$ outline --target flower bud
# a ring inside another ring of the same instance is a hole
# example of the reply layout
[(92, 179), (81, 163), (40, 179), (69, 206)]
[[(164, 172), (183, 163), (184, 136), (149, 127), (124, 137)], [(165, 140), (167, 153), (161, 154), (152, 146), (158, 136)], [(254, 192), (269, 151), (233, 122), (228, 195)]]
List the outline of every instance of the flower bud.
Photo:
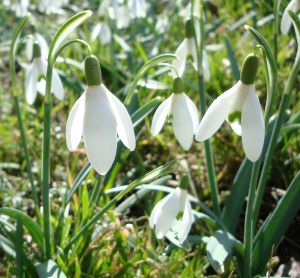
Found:
[(40, 58), (41, 56), (41, 49), (38, 43), (38, 42), (35, 41), (33, 45), (33, 58)]
[(195, 33), (193, 20), (191, 19), (190, 19), (186, 22), (185, 27), (185, 34), (186, 38), (193, 38)]
[(101, 71), (100, 64), (96, 56), (92, 55), (85, 58), (85, 71), (86, 81), (88, 86), (96, 86), (101, 84), (102, 82), (102, 76)]
[(243, 84), (248, 85), (253, 84), (256, 77), (259, 65), (259, 61), (258, 57), (254, 54), (249, 54), (245, 59), (242, 68), (240, 78)]
[(179, 187), (182, 189), (187, 190), (188, 190), (189, 186), (189, 179), (187, 175), (185, 175), (187, 174), (183, 175), (180, 181)]
[(174, 79), (173, 84), (173, 92), (179, 94), (183, 92), (184, 92), (184, 85), (181, 79), (182, 78), (176, 77), (178, 78)]

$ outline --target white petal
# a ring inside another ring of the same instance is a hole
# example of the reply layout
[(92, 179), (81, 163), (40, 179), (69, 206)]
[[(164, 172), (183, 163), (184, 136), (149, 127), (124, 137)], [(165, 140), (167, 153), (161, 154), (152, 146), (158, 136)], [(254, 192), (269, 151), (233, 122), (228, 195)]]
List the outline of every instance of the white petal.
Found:
[(155, 113), (152, 120), (151, 128), (151, 132), (153, 136), (156, 136), (160, 131), (166, 119), (170, 112), (173, 95), (173, 94), (160, 104)]
[(174, 220), (175, 220), (177, 215), (180, 210), (179, 206), (180, 194), (180, 189), (176, 188), (173, 192), (168, 195), (170, 196), (164, 197), (168, 199), (159, 207), (159, 211), (155, 212), (157, 213), (156, 217), (155, 228), (156, 235), (159, 239), (165, 236), (170, 229)]
[(290, 10), (294, 12), (298, 9), (298, 0), (292, 0), (288, 5), (284, 11), (281, 21), (281, 26), (280, 26), (282, 35), (283, 34), (287, 34), (291, 26), (291, 19), (288, 13), (289, 9)]
[(239, 136), (241, 136), (242, 133), (241, 126), (240, 122), (237, 120), (236, 120), (231, 123), (230, 121), (229, 123), (234, 132)]
[(136, 146), (136, 142), (133, 124), (127, 110), (121, 101), (116, 97), (102, 84), (100, 85), (106, 92), (109, 97), (112, 110), (116, 121), (117, 127), (117, 132), (121, 140), (126, 147), (132, 151), (134, 150)]
[(68, 117), (66, 125), (66, 140), (67, 146), (70, 151), (74, 151), (77, 147), (81, 139), (83, 132), (83, 125), (85, 109), (85, 92), (75, 103), (72, 108)]
[(37, 84), (37, 91), (44, 96), (45, 94), (46, 83), (45, 79), (41, 79)]
[(192, 100), (185, 94), (184, 93), (186, 100), (187, 106), (192, 120), (193, 126), (193, 133), (195, 134), (197, 128), (199, 123), (199, 117), (198, 110), (196, 106)]
[(58, 74), (55, 69), (53, 69), (52, 78), (52, 91), (56, 97), (60, 100), (63, 100), (64, 98), (64, 91), (62, 83), (60, 78)]
[(196, 137), (195, 137), (197, 141), (204, 141), (211, 137), (220, 127), (226, 118), (231, 108), (232, 96), (237, 93), (236, 89), (237, 88), (233, 87), (215, 99), (206, 112), (198, 127), (196, 131)]
[(177, 139), (181, 145), (185, 150), (189, 149), (193, 141), (194, 130), (192, 118), (190, 114), (185, 95), (186, 94), (182, 93), (180, 94), (174, 94), (171, 108), (171, 112), (173, 116), (173, 123), (174, 133)]
[(185, 203), (184, 213), (181, 220), (180, 219), (181, 224), (180, 222), (181, 229), (179, 229), (178, 235), (178, 239), (180, 243), (183, 243), (187, 237), (190, 231), (192, 225), (194, 221), (194, 219), (191, 206), (189, 201), (187, 197)]
[(46, 41), (42, 35), (38, 33), (35, 33), (34, 36), (36, 40), (37, 40), (39, 44), (41, 49), (41, 53), (44, 58), (47, 58), (49, 49), (49, 47)]
[(92, 166), (99, 174), (104, 175), (109, 171), (114, 161), (117, 148), (117, 141), (116, 122), (110, 107), (109, 101), (106, 94), (100, 86), (91, 86), (86, 88), (85, 114), (83, 128), (83, 138), (88, 158)]
[(262, 151), (264, 142), (265, 132), (265, 127), (263, 115), (261, 107), (257, 95), (256, 97), (255, 88), (253, 84), (253, 87), (246, 98), (243, 106), (241, 122), (242, 130), (242, 137), (243, 147), (247, 158), (253, 162), (257, 161)]
[(178, 75), (181, 76), (182, 76), (183, 73), (185, 68), (186, 59), (188, 51), (187, 46), (187, 39), (184, 39), (181, 44), (180, 44), (175, 52), (175, 55), (178, 56), (178, 59), (173, 59), (173, 63), (172, 63), (175, 68), (178, 72)]
[(101, 28), (102, 23), (97, 23), (94, 27), (92, 31), (91, 37), (91, 41), (94, 41), (99, 34), (100, 34)]
[(102, 23), (100, 33), (100, 38), (101, 42), (103, 45), (107, 44), (111, 41), (111, 37), (112, 37), (111, 31), (109, 27), (106, 23)]
[(37, 65), (33, 62), (28, 68), (26, 72), (25, 83), (25, 95), (27, 103), (31, 105), (35, 100), (37, 92), (37, 87), (36, 89), (37, 84), (38, 74), (38, 70)]

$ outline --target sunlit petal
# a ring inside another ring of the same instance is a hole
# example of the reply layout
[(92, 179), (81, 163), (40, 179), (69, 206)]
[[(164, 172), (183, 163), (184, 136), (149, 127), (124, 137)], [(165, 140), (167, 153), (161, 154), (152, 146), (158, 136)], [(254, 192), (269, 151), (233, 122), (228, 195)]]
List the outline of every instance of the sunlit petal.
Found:
[(106, 94), (102, 90), (100, 86), (91, 86), (86, 89), (85, 113), (83, 127), (83, 138), (88, 158), (92, 166), (98, 173), (102, 175), (106, 174), (113, 164), (115, 158), (117, 146), (117, 135), (115, 119), (110, 107), (109, 101)]
[(198, 127), (196, 131), (196, 137), (195, 137), (197, 141), (202, 141), (206, 140), (212, 136), (220, 127), (226, 118), (230, 110), (231, 106), (232, 96), (236, 93), (235, 87), (233, 87), (215, 99), (206, 112)]
[(281, 24), (280, 29), (281, 27), (281, 33), (283, 34), (287, 34), (291, 26), (291, 19), (288, 13), (289, 10), (296, 12), (300, 5), (298, 0), (292, 0), (288, 5), (284, 11), (283, 16), (282, 14)]
[(55, 69), (53, 69), (52, 78), (52, 91), (56, 97), (60, 100), (63, 100), (64, 98), (64, 91), (63, 87), (62, 82), (58, 74)]
[(178, 75), (181, 76), (182, 76), (183, 73), (185, 68), (186, 61), (186, 57), (188, 52), (187, 45), (187, 39), (184, 39), (180, 45), (178, 47), (175, 53), (175, 55), (179, 58), (177, 59), (173, 59), (173, 65), (178, 72)]
[(127, 110), (121, 101), (116, 97), (102, 84), (100, 85), (107, 94), (110, 100), (111, 107), (115, 118), (116, 120), (117, 128), (117, 132), (121, 140), (126, 147), (132, 151), (135, 149), (136, 145), (135, 135), (133, 125), (129, 114)]
[(241, 122), (242, 132), (242, 141), (244, 150), (247, 158), (253, 162), (257, 161), (261, 154), (263, 148), (265, 133), (265, 127), (263, 115), (261, 107), (257, 95), (256, 97), (255, 88), (253, 84), (253, 88), (249, 92), (248, 96), (246, 98), (243, 106)]
[(194, 130), (192, 118), (189, 112), (189, 110), (185, 95), (184, 93), (180, 94), (174, 94), (173, 98), (173, 102), (171, 107), (172, 111), (171, 112), (173, 116), (173, 123), (174, 133), (177, 139), (181, 145), (185, 150), (189, 149), (193, 141)]
[(85, 109), (85, 92), (75, 103), (71, 110), (67, 120), (66, 127), (66, 140), (67, 146), (70, 151), (74, 151), (77, 147), (81, 139), (83, 132), (83, 125)]
[(185, 94), (184, 94), (186, 101), (189, 112), (192, 120), (193, 126), (193, 132), (195, 133), (199, 123), (199, 117), (198, 110), (196, 106), (192, 100)]
[(35, 100), (37, 92), (37, 87), (36, 89), (37, 84), (38, 74), (38, 69), (35, 63), (32, 63), (28, 68), (26, 71), (25, 84), (25, 95), (27, 103), (31, 105)]
[(166, 119), (170, 112), (171, 105), (173, 96), (173, 94), (160, 104), (155, 113), (152, 120), (151, 129), (151, 133), (155, 136), (159, 133)]

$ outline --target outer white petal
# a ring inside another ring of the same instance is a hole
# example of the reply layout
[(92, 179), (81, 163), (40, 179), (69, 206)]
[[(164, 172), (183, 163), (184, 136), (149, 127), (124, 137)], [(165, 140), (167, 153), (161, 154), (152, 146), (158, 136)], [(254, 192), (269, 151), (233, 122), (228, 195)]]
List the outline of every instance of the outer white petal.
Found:
[(149, 220), (149, 224), (151, 228), (155, 228), (154, 227), (159, 219), (160, 216), (162, 212), (162, 208), (167, 201), (168, 203), (168, 201), (172, 196), (173, 195), (169, 194), (166, 196), (157, 203), (153, 209), (150, 216)]
[(264, 142), (265, 132), (265, 127), (263, 115), (261, 107), (257, 95), (256, 97), (255, 88), (253, 84), (253, 87), (246, 98), (243, 106), (241, 122), (242, 132), (242, 141), (244, 150), (247, 158), (253, 162), (257, 161), (262, 151)]
[(152, 120), (151, 128), (151, 132), (153, 136), (156, 136), (160, 131), (167, 117), (170, 113), (171, 105), (173, 97), (173, 94), (160, 104), (155, 113)]
[(88, 158), (92, 166), (99, 174), (103, 175), (107, 173), (113, 164), (115, 158), (117, 147), (117, 135), (115, 118), (111, 110), (110, 104), (107, 95), (100, 86), (91, 86), (86, 89), (85, 113), (83, 127), (83, 138)]
[(178, 72), (178, 75), (181, 76), (182, 76), (183, 72), (184, 72), (186, 60), (188, 52), (187, 43), (187, 39), (184, 39), (181, 44), (180, 44), (175, 52), (175, 55), (178, 56), (178, 59), (173, 59), (173, 63), (172, 63), (175, 68)]
[(67, 146), (70, 151), (74, 151), (77, 147), (81, 139), (83, 132), (83, 125), (85, 110), (85, 92), (75, 103), (72, 108), (68, 117), (66, 125), (66, 140)]
[(100, 22), (96, 24), (92, 30), (91, 39), (91, 41), (94, 41), (99, 34), (100, 34), (102, 23), (101, 24)]
[(181, 228), (179, 231), (178, 235), (178, 239), (180, 243), (183, 243), (187, 237), (190, 231), (192, 225), (194, 221), (194, 219), (191, 206), (189, 201), (188, 198), (186, 198), (185, 203), (184, 213), (180, 224), (181, 224)]
[(60, 78), (56, 70), (54, 69), (53, 68), (52, 79), (52, 91), (56, 97), (60, 100), (63, 100), (64, 98), (64, 91), (62, 83)]
[(211, 137), (220, 127), (226, 118), (231, 108), (232, 97), (239, 92), (236, 91), (236, 87), (233, 87), (215, 99), (206, 112), (198, 127), (196, 131), (196, 135), (195, 139), (198, 141), (204, 141)]
[(185, 94), (184, 94), (189, 112), (192, 119), (193, 127), (193, 132), (195, 133), (199, 123), (199, 117), (198, 110), (196, 106), (192, 100)]
[(177, 215), (180, 210), (179, 202), (180, 200), (180, 190), (181, 189), (177, 188), (175, 190), (166, 197), (164, 198), (167, 198), (159, 208), (159, 211), (156, 212), (156, 221), (154, 222), (155, 226), (155, 230), (157, 238), (162, 238), (167, 234), (171, 227)]
[(287, 34), (291, 26), (291, 19), (288, 13), (289, 10), (296, 12), (296, 11), (299, 7), (298, 0), (292, 0), (288, 5), (284, 11), (281, 21), (281, 26), (280, 26), (282, 35), (283, 34)]
[(233, 121), (232, 123), (229, 122), (230, 125), (234, 132), (239, 136), (243, 135), (242, 134), (241, 125), (239, 122), (240, 121), (235, 120), (237, 121)]
[(37, 92), (37, 87), (36, 89), (38, 77), (38, 69), (36, 63), (33, 62), (28, 68), (26, 72), (25, 83), (25, 95), (27, 103), (31, 105), (35, 100)]
[(112, 37), (111, 31), (109, 27), (106, 23), (102, 23), (101, 25), (100, 34), (99, 33), (100, 37), (101, 43), (104, 45), (109, 43), (111, 41), (111, 37)]
[(193, 125), (192, 117), (191, 117), (186, 99), (186, 97), (184, 93), (180, 93), (182, 94), (174, 94), (171, 108), (171, 112), (173, 116), (173, 123), (174, 133), (177, 139), (181, 145), (185, 150), (189, 149), (193, 141), (194, 130)]
[(109, 98), (111, 107), (116, 121), (117, 127), (117, 132), (121, 140), (126, 147), (132, 151), (134, 150), (136, 146), (136, 142), (133, 124), (127, 110), (121, 101), (116, 97), (102, 84), (100, 85), (107, 94)]
[(48, 55), (49, 49), (49, 47), (45, 39), (41, 34), (37, 33), (35, 33), (34, 36), (35, 38), (38, 42), (41, 48), (41, 50), (42, 56), (46, 59)]

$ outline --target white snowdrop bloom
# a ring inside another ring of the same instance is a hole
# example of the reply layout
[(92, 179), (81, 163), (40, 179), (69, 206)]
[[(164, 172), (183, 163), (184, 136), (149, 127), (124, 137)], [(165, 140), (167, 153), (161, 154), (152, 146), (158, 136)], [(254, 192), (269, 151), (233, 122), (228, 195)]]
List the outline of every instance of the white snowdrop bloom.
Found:
[(146, 0), (128, 0), (128, 7), (130, 11), (130, 14), (132, 18), (145, 18), (147, 13), (148, 6)]
[[(47, 63), (45, 59), (41, 55), (41, 50), (39, 44), (35, 42), (33, 48), (33, 59), (31, 64), (27, 67), (25, 77), (25, 93), (26, 101), (31, 105), (35, 101), (38, 90), (41, 94), (45, 94), (45, 81), (43, 80), (38, 81), (41, 77), (45, 78), (47, 70)], [(57, 72), (53, 68), (52, 77), (51, 89), (55, 96), (61, 101), (64, 97), (64, 92), (62, 83)]]
[(265, 133), (265, 125), (262, 110), (256, 92), (254, 82), (258, 68), (259, 62), (257, 56), (251, 54), (246, 57), (243, 65), (241, 75), (241, 80), (236, 83), (233, 87), (225, 92), (216, 99), (213, 102), (206, 112), (196, 131), (196, 141), (204, 141), (211, 137), (220, 127), (225, 120), (227, 119), (235, 133), (241, 136), (244, 150), (247, 158), (253, 162), (257, 161), (261, 154), (263, 148)]
[(110, 43), (112, 36), (111, 29), (110, 31), (109, 25), (104, 22), (99, 22), (101, 23), (96, 24), (92, 32), (91, 39), (93, 41), (99, 36), (101, 44), (104, 45)]
[(284, 11), (281, 21), (281, 33), (283, 34), (287, 34), (291, 26), (291, 19), (288, 13), (289, 9), (290, 10), (295, 13), (300, 9), (300, 0), (291, 0), (290, 2)]
[(21, 17), (25, 16), (28, 13), (29, 3), (30, 5), (29, 0), (23, 0), (19, 1), (19, 3), (16, 3), (12, 5), (11, 6), (12, 11), (15, 11), (15, 13), (17, 17)]
[(123, 4), (120, 4), (118, 0), (112, 0), (112, 7), (111, 5), (108, 9), (108, 13), (111, 19), (115, 20), (117, 28), (120, 29), (128, 27), (130, 23), (130, 13), (127, 6)]
[(80, 98), (76, 101), (69, 114), (66, 126), (66, 140), (67, 146), (70, 151), (74, 151), (77, 147), (82, 137), (88, 158), (92, 166), (99, 174), (104, 175), (109, 171), (115, 159), (117, 148), (117, 135), (126, 147), (132, 151), (135, 149), (136, 143), (133, 125), (130, 117), (125, 107), (105, 86), (102, 81), (100, 65), (98, 59), (94, 56), (88, 56), (85, 61), (85, 71), (87, 83), (87, 88)]
[[(192, 63), (193, 66), (196, 71), (199, 71), (198, 67), (197, 52), (194, 36), (194, 28), (193, 23), (191, 20), (186, 23), (186, 37), (178, 47), (176, 51), (175, 50), (175, 55), (179, 58), (173, 60), (173, 65), (178, 72), (178, 75), (181, 76), (183, 75), (186, 65), (187, 60), (190, 56), (191, 57), (193, 62)], [(204, 81), (208, 81), (210, 79), (210, 75), (209, 64), (208, 56), (205, 50), (203, 50), (202, 55), (202, 64)]]
[(173, 236), (169, 239), (174, 238), (174, 233), (176, 233), (176, 238), (179, 243), (183, 243), (186, 239), (190, 231), (192, 225), (194, 221), (194, 219), (190, 202), (188, 198), (188, 194), (187, 190), (177, 187), (173, 192), (169, 194), (157, 203), (151, 213), (149, 221), (150, 227), (154, 228), (156, 236), (159, 240), (166, 236), (173, 234)]
[(45, 59), (47, 59), (49, 50), (49, 48), (48, 44), (45, 39), (42, 35), (36, 32), (34, 32), (31, 38), (27, 39), (26, 44), (26, 55), (29, 61), (30, 60), (31, 60), (33, 56), (33, 46), (35, 41), (37, 42), (41, 49), (41, 56)]
[(151, 127), (151, 133), (155, 136), (159, 133), (166, 119), (170, 115), (172, 115), (172, 122), (175, 136), (180, 144), (185, 150), (189, 149), (193, 141), (193, 137), (195, 133), (199, 121), (198, 118), (198, 111), (195, 105), (191, 99), (183, 92), (183, 84), (180, 78), (176, 78), (174, 81), (173, 86), (174, 93), (159, 105), (153, 117)]

